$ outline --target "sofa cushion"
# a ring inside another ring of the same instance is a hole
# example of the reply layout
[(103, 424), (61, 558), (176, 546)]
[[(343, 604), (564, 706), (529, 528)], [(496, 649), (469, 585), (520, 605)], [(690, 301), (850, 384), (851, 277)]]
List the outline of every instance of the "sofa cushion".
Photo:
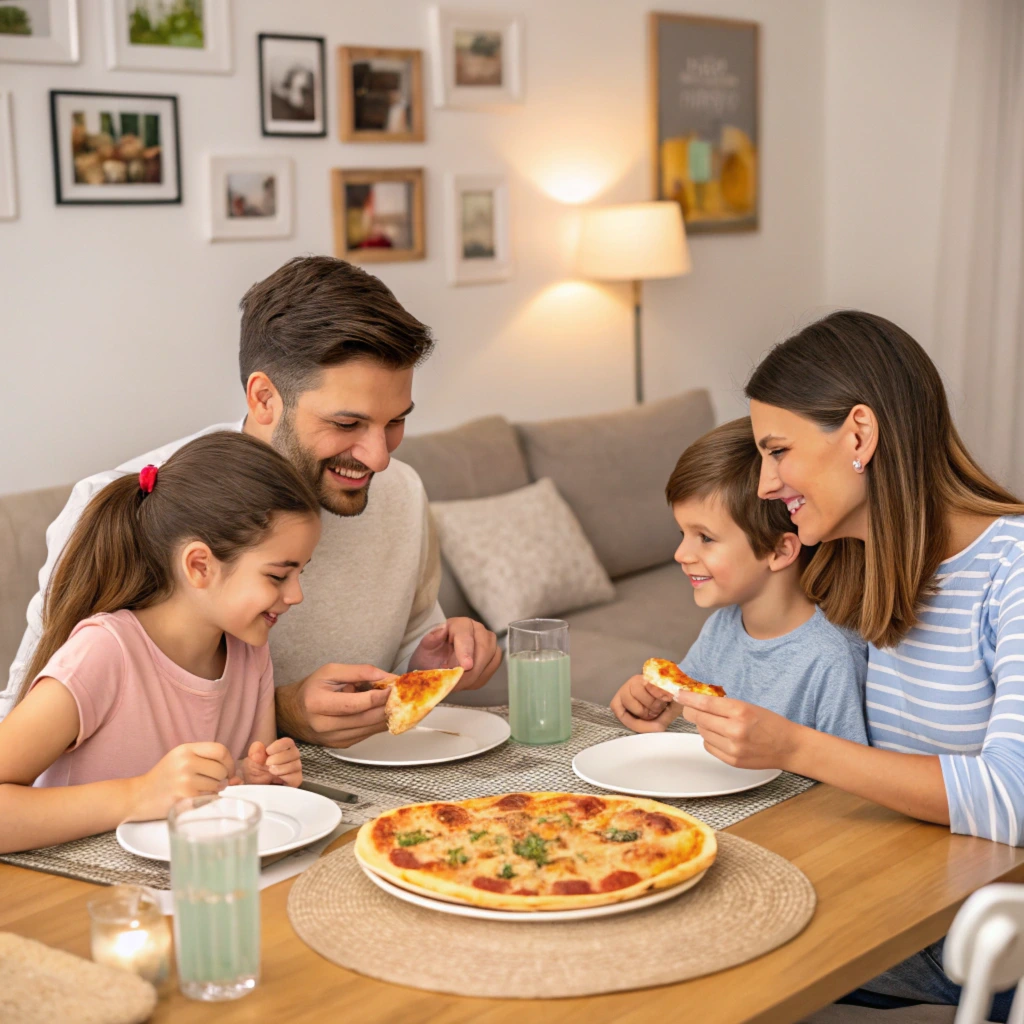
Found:
[(0, 497), (0, 565), (4, 566), (3, 585), (0, 589), (0, 691), (6, 687), (9, 666), (13, 662), (26, 626), (26, 612), (29, 601), (38, 589), (38, 573), (46, 558), (45, 531), (64, 506), (72, 488), (68, 485)]
[(715, 425), (708, 392), (701, 389), (615, 413), (517, 425), (532, 479), (551, 478), (576, 515), (612, 579), (666, 562), (678, 544), (678, 531), (665, 501), (664, 488), (679, 456), (690, 443)]

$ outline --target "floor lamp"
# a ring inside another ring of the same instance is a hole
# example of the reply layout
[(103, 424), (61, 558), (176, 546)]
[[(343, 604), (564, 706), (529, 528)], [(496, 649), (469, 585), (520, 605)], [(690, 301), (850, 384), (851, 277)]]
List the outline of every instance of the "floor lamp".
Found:
[(584, 212), (577, 261), (577, 271), (582, 276), (599, 280), (632, 282), (634, 306), (634, 346), (636, 403), (643, 403), (642, 326), (641, 322), (642, 284), (644, 280), (684, 275), (692, 269), (680, 207), (675, 201), (655, 201), (591, 209)]

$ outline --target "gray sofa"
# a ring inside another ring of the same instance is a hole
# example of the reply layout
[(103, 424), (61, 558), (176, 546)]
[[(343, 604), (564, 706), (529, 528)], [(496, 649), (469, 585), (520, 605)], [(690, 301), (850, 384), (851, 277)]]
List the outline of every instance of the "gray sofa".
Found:
[[(474, 421), (452, 430), (405, 438), (396, 455), (419, 471), (430, 500), (460, 500), (501, 494), (549, 476), (574, 512), (617, 588), (613, 602), (565, 614), (571, 627), (572, 681), (574, 695), (605, 703), (621, 683), (651, 656), (680, 658), (696, 636), (706, 616), (694, 605), (690, 590), (672, 556), (679, 536), (664, 499), (664, 487), (679, 452), (714, 424), (709, 397), (705, 390), (693, 390), (672, 398), (615, 413), (513, 425), (497, 415)], [(0, 497), (0, 563), (6, 567), (0, 599), (0, 689), (6, 684), (7, 670), (23, 634), (27, 604), (37, 587), (37, 573), (45, 558), (45, 529), (65, 504), (70, 485)], [(448, 615), (476, 615), (445, 564), (439, 600)], [(460, 702), (480, 705), (505, 702), (507, 692), (505, 666), (484, 690), (459, 695)]]

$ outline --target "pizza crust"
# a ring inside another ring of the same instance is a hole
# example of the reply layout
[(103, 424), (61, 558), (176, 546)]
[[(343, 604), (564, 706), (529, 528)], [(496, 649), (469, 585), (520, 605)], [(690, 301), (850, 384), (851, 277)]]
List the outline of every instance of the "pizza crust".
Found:
[[(389, 859), (395, 844), (381, 851), (372, 837), (379, 821), (400, 816), (406, 822), (434, 823), (432, 813), (439, 807), (463, 808), (476, 823), (483, 825), (489, 815), (493, 822), (497, 803), (508, 796), (493, 796), (449, 804), (437, 802), (413, 805), (387, 812), (362, 826), (355, 841), (355, 855), (365, 867), (394, 882), (411, 886), (444, 899), (487, 908), (518, 911), (549, 911), (594, 907), (630, 900), (654, 891), (675, 886), (707, 870), (715, 860), (717, 847), (713, 828), (675, 808), (650, 799), (619, 796), (601, 797), (601, 803), (619, 812), (627, 809), (671, 818), (679, 828), (676, 841), (667, 845), (664, 866), (636, 883), (619, 889), (578, 894), (519, 895), (481, 889), (463, 881), (444, 877), (437, 872), (397, 866)], [(581, 794), (537, 792), (520, 795), (542, 802), (581, 799)], [(458, 842), (459, 831), (454, 831), (444, 842)], [(594, 843), (593, 848), (610, 848), (618, 844)], [(621, 854), (617, 854), (624, 868), (629, 864)], [(460, 834), (465, 835), (467, 826), (463, 823)]]

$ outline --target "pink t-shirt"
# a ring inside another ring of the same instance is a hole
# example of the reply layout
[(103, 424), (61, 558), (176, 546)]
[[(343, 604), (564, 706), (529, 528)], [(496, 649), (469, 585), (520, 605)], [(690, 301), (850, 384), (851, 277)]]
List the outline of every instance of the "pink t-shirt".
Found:
[(77, 702), (81, 728), (75, 744), (38, 777), (36, 786), (74, 785), (144, 774), (174, 747), (187, 742), (216, 741), (225, 745), (236, 760), (245, 757), (261, 714), (274, 699), (272, 664), (267, 646), (256, 648), (228, 634), (224, 674), (217, 680), (204, 679), (185, 671), (159, 650), (130, 610), (96, 615), (79, 623), (36, 679), (52, 676), (66, 686)]

